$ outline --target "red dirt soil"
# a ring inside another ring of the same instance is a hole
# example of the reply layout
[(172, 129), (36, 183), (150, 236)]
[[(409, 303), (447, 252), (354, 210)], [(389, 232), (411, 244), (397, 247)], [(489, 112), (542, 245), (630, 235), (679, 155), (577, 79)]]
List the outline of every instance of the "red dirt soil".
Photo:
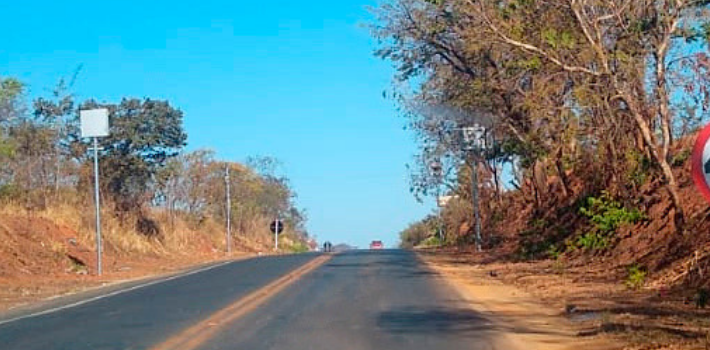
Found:
[[(0, 310), (6, 309), (39, 300), (110, 283), (176, 271), (198, 264), (226, 259), (226, 255), (214, 247), (207, 237), (191, 239), (190, 251), (176, 252), (168, 252), (157, 249), (153, 252), (146, 253), (132, 252), (121, 252), (106, 243), (103, 258), (103, 275), (98, 277), (93, 274), (96, 261), (95, 249), (82, 242), (79, 234), (69, 227), (40, 216), (27, 213), (18, 215), (0, 214)], [(250, 255), (257, 249), (252, 245), (237, 240), (234, 253), (231, 258)], [(161, 246), (156, 240), (155, 245)]]
[[(555, 235), (572, 238), (590, 229), (590, 224), (576, 212), (575, 201), (584, 198), (582, 180), (569, 171), (574, 195), (566, 199), (561, 194), (561, 182), (553, 176), (548, 178), (548, 196), (536, 209), (530, 184), (524, 184), (522, 190), (505, 193), (500, 206), (503, 220), (492, 222), (489, 214), (484, 220), (485, 234), (499, 241), (482, 254), (466, 245), (439, 251), (450, 264), (474, 271), (492, 271), (495, 279), (523, 288), (563, 314), (569, 308), (590, 318), (585, 321), (593, 333), (608, 333), (628, 343), (631, 349), (710, 349), (710, 311), (695, 305), (701, 291), (710, 289), (710, 206), (695, 187), (690, 176), (690, 161), (674, 166), (686, 220), (684, 231), (679, 234), (674, 224), (669, 193), (658, 180), (644, 184), (630, 205), (646, 212), (647, 218), (634, 225), (627, 224), (619, 227), (607, 250), (587, 251), (580, 248), (569, 250), (555, 260), (545, 255), (532, 260), (521, 256), (520, 250), (525, 239), (544, 239)], [(640, 289), (631, 289), (625, 285), (629, 275), (629, 266), (638, 266), (646, 273)], [(690, 137), (678, 142), (674, 154), (690, 151), (694, 139)], [(559, 239), (558, 243), (563, 248), (564, 241)], [(462, 234), (469, 230), (462, 226)]]

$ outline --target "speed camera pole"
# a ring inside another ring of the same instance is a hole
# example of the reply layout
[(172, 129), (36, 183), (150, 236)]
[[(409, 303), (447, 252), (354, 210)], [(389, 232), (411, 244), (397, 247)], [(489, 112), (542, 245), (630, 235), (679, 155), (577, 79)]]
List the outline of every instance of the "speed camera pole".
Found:
[(98, 138), (93, 136), (94, 169), (94, 180), (96, 220), (96, 241), (97, 263), (97, 274), (100, 275), (102, 274), (102, 245), (101, 222), (100, 203), (99, 180), (98, 155)]
[(473, 202), (475, 225), (476, 245), (476, 249), (479, 253), (482, 249), (481, 244), (481, 221), (479, 203), (478, 176), (478, 168), (476, 159), (472, 158), (471, 162), (472, 176), (472, 198)]
[(93, 138), (94, 184), (95, 205), (96, 215), (96, 248), (97, 260), (96, 267), (97, 275), (102, 275), (102, 241), (101, 226), (100, 203), (99, 180), (98, 154), (99, 148), (98, 141), (98, 137), (104, 137), (109, 135), (109, 130), (108, 109), (94, 109), (90, 110), (84, 110), (80, 111), (81, 136), (84, 138)]
[(479, 253), (482, 249), (481, 222), (479, 203), (478, 176), (478, 166), (477, 162), (479, 152), (483, 149), (484, 145), (483, 139), (485, 136), (485, 129), (479, 125), (475, 124), (473, 126), (462, 128), (463, 135), (470, 158), (472, 175), (471, 177), (472, 181), (472, 201), (474, 217), (476, 249)]

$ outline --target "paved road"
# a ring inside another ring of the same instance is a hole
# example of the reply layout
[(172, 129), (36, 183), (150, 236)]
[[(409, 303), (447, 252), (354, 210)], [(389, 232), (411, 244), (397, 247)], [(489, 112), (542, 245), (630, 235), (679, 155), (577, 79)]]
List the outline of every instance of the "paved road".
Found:
[[(495, 332), (489, 322), (465, 308), (455, 295), (435, 276), (421, 266), (410, 251), (357, 251), (340, 254), (277, 294), (250, 313), (228, 324), (219, 326), (219, 331), (199, 346), (199, 350), (236, 349), (258, 350), (341, 349), (345, 350), (400, 349), (414, 350), (423, 349), (512, 349), (494, 340)], [(197, 274), (140, 289), (73, 308), (0, 326), (0, 349), (39, 349), (93, 350), (112, 349), (148, 349), (223, 308), (243, 296), (313, 259), (314, 255), (254, 259), (230, 264)]]

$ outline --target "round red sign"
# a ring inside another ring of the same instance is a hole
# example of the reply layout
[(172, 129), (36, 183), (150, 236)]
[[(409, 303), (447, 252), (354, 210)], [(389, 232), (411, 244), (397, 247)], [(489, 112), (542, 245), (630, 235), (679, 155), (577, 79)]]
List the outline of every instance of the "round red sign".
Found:
[(696, 140), (693, 151), (691, 160), (692, 164), (692, 177), (696, 186), (707, 200), (710, 201), (710, 141), (710, 123), (701, 130)]

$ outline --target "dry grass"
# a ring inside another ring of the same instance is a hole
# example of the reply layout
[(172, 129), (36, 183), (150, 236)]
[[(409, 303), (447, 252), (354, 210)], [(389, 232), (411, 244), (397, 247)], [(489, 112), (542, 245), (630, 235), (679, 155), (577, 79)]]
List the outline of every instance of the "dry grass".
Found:
[[(212, 254), (226, 250), (224, 224), (209, 218), (198, 225), (192, 224), (189, 219), (180, 214), (169, 217), (167, 213), (153, 209), (148, 216), (160, 226), (160, 235), (151, 237), (138, 233), (135, 227), (135, 217), (127, 217), (122, 221), (107, 209), (102, 211), (102, 236), (105, 252), (118, 256), (142, 255), (155, 256), (187, 256), (197, 254)], [(51, 206), (44, 210), (27, 211), (22, 205), (10, 203), (0, 206), (0, 214), (11, 216), (26, 215), (30, 218), (43, 218), (74, 232), (77, 243), (82, 246), (91, 247), (95, 246), (95, 213), (93, 209), (70, 204), (59, 204)], [(271, 234), (268, 230), (269, 218), (261, 217), (238, 223), (233, 230), (233, 242), (235, 250), (254, 251), (267, 251), (272, 243)], [(63, 242), (50, 243), (54, 252), (63, 252)]]
[[(64, 293), (73, 292), (110, 281), (124, 280), (173, 271), (208, 262), (228, 258), (226, 254), (224, 223), (210, 218), (197, 222), (184, 215), (177, 215), (171, 219), (162, 211), (151, 209), (146, 213), (160, 229), (160, 234), (150, 237), (136, 231), (136, 217), (121, 220), (107, 210), (102, 213), (103, 254), (103, 276), (96, 276), (95, 231), (94, 209), (92, 205), (56, 204), (44, 210), (26, 210), (22, 204), (1, 203), (0, 208), (0, 310), (5, 308)], [(268, 230), (269, 218), (258, 217), (235, 224), (233, 231), (232, 258), (253, 254), (270, 252), (273, 246), (273, 236)]]

